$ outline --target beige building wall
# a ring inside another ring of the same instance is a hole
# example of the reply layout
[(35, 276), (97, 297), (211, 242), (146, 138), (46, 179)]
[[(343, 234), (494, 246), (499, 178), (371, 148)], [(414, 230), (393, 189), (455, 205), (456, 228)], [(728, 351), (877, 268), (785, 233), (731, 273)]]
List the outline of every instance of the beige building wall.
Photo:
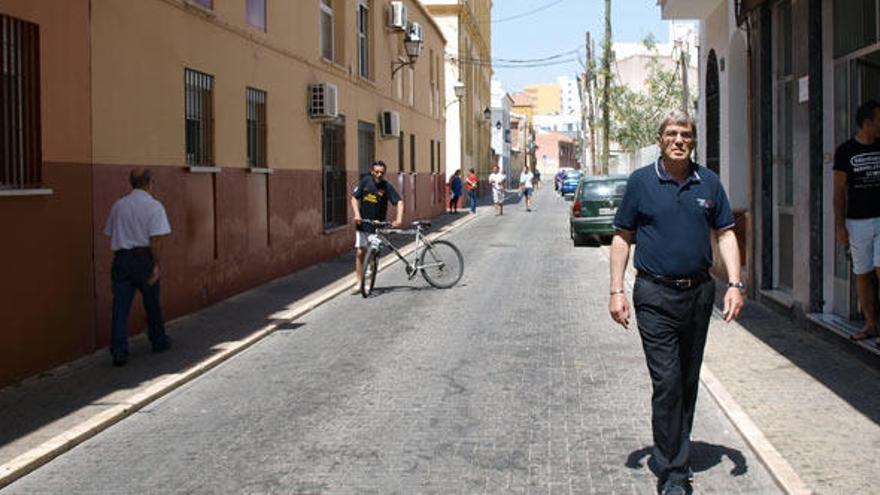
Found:
[(524, 92), (529, 95), (532, 101), (534, 114), (541, 115), (560, 114), (562, 109), (561, 104), (562, 99), (560, 86), (555, 83), (542, 83), (538, 84), (528, 84), (524, 86)]
[[(344, 34), (334, 62), (323, 59), (319, 46), (319, 1), (268, 1), (266, 32), (247, 24), (242, 2), (215, 0), (213, 10), (202, 9), (184, 0), (141, 0), (134, 2), (93, 0), (92, 13), (94, 160), (106, 164), (183, 165), (185, 161), (184, 104), (184, 69), (189, 68), (214, 76), (215, 128), (215, 160), (218, 167), (246, 168), (245, 111), (245, 89), (250, 86), (267, 92), (268, 164), (271, 169), (320, 169), (320, 126), (307, 117), (307, 88), (309, 83), (328, 82), (338, 85), (339, 111), (346, 116), (347, 168), (356, 169), (357, 121), (377, 124), (381, 110), (400, 111), (402, 131), (417, 135), (417, 171), (430, 171), (430, 140), (443, 141), (442, 95), (432, 101), (431, 63), (438, 67), (446, 40), (417, 2), (409, 2), (409, 19), (421, 23), (427, 35), (423, 53), (414, 66), (398, 71), (395, 79), (404, 78), (403, 94), (396, 92), (399, 83), (391, 79), (391, 63), (403, 52), (401, 35), (386, 28), (386, 2), (372, 1), (372, 46), (371, 77), (365, 80), (358, 75), (355, 39), (355, 0), (336, 0), (337, 26)], [(376, 156), (397, 164), (397, 139), (377, 140)], [(443, 72), (434, 77), (443, 85)]]

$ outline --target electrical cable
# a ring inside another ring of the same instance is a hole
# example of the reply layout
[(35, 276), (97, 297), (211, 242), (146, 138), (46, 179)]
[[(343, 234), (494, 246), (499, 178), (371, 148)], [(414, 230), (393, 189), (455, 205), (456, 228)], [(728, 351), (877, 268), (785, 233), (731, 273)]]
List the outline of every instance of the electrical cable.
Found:
[(534, 9), (533, 10), (518, 14), (498, 19), (491, 20), (492, 23), (498, 23), (505, 22), (522, 18), (527, 17), (540, 12), (548, 9), (556, 5), (561, 3), (566, 0), (554, 0), (544, 5)]

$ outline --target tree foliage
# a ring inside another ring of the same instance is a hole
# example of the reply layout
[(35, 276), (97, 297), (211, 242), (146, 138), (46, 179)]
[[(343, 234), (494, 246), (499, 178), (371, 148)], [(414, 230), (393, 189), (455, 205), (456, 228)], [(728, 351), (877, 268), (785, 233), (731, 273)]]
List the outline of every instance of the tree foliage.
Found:
[[(656, 142), (656, 126), (659, 119), (668, 111), (681, 106), (682, 84), (681, 78), (675, 69), (665, 69), (660, 62), (654, 37), (650, 34), (643, 42), (648, 50), (653, 55), (645, 67), (646, 73), (645, 90), (640, 92), (621, 85), (616, 85), (612, 88), (611, 109), (613, 118), (612, 133), (614, 139), (623, 151), (633, 152)], [(689, 108), (689, 113), (694, 110)]]

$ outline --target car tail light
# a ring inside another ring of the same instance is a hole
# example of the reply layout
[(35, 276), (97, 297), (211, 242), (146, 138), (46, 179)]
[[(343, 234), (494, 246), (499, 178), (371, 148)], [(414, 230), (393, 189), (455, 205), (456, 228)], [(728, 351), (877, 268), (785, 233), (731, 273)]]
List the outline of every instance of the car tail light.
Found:
[(574, 217), (580, 217), (581, 215), (581, 203), (579, 199), (574, 202), (572, 209), (573, 207), (572, 213)]

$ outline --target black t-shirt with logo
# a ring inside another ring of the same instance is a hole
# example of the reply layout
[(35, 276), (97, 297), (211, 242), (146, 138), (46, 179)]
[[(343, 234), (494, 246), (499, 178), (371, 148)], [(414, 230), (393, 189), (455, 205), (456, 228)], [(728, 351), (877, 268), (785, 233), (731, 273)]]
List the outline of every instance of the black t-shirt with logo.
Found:
[[(396, 206), (400, 200), (398, 193), (390, 183), (384, 180), (378, 183), (369, 175), (363, 178), (355, 188), (352, 195), (360, 201), (360, 210), (361, 218), (370, 220), (385, 221), (387, 216), (388, 202)], [(372, 226), (361, 224), (357, 229), (366, 232), (373, 232)]]
[(846, 218), (853, 219), (862, 219), (880, 217), (880, 144), (865, 145), (854, 139), (850, 139), (839, 146), (835, 154), (833, 170), (845, 172), (847, 176), (847, 191)]

